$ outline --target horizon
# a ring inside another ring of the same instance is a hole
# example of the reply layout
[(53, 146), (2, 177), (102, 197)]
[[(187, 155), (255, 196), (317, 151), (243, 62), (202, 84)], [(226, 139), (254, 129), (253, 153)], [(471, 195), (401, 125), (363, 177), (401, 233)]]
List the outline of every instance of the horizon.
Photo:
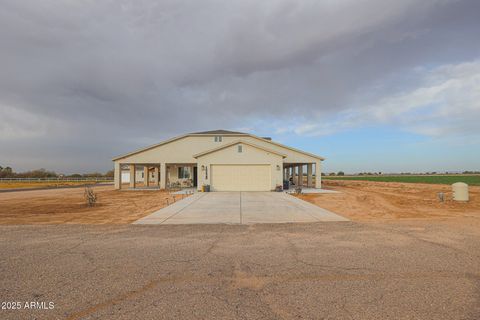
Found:
[(472, 0), (444, 1), (383, 1), (377, 0), (297, 3), (285, 0), (259, 2), (188, 2), (127, 1), (120, 3), (91, 2), (86, 3), (23, 2), (6, 0), (0, 14), (0, 154), (0, 167), (8, 166), (19, 172), (42, 168), (67, 174), (110, 171), (114, 157), (185, 133), (223, 128), (271, 137), (275, 141), (325, 157), (322, 172), (447, 172), (480, 171), (480, 40), (480, 2)]

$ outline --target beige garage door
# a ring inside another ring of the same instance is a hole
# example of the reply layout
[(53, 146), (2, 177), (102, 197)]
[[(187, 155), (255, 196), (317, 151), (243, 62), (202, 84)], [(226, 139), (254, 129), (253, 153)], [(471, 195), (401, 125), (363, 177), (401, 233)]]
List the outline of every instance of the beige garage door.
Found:
[(270, 165), (212, 165), (211, 174), (212, 191), (271, 191), (271, 186)]

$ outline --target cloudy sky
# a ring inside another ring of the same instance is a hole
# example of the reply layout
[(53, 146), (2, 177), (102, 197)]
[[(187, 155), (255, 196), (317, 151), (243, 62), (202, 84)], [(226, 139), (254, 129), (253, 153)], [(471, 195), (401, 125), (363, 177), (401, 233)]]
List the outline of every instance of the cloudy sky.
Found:
[(327, 171), (381, 171), (480, 170), (480, 0), (323, 0), (234, 1), (132, 0), (98, 1), (0, 0), (0, 165), (9, 165), (18, 171), (41, 167), (65, 173), (110, 170), (112, 157), (187, 132), (216, 129), (241, 130), (272, 137), (276, 140), (327, 157), (324, 165)]

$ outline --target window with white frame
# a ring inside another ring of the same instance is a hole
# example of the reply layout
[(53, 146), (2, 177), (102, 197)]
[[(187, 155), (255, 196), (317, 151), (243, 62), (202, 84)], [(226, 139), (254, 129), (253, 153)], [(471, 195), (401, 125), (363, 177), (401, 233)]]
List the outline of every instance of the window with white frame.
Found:
[(189, 179), (191, 175), (189, 167), (178, 167), (178, 178), (181, 179)]

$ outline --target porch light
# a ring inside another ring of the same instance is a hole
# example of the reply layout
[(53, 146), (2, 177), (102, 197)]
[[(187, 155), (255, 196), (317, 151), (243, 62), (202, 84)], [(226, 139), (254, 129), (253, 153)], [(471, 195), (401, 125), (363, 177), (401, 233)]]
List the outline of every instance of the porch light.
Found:
[(201, 167), (202, 172), (203, 171), (205, 171), (205, 166), (203, 164)]
[(279, 170), (280, 172), (280, 166), (278, 165), (276, 167), (278, 172)]

